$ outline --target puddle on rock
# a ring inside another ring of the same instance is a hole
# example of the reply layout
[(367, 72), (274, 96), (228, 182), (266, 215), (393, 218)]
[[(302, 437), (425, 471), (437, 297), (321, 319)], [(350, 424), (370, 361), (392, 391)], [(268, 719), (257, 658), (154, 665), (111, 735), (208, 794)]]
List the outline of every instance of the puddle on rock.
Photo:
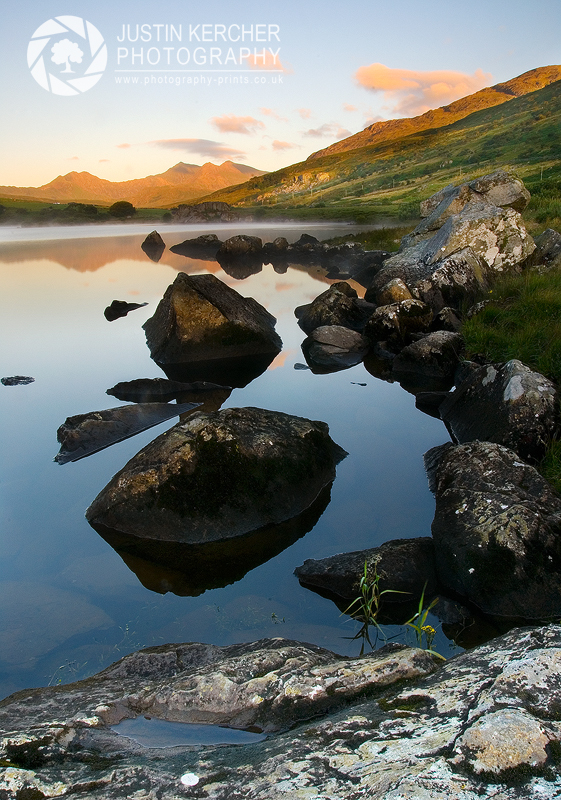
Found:
[(182, 746), (227, 745), (237, 745), (250, 744), (262, 741), (266, 738), (265, 734), (207, 724), (198, 724), (174, 722), (154, 718), (138, 717), (134, 719), (127, 719), (110, 728), (115, 732), (133, 740), (144, 747), (155, 748), (161, 748)]

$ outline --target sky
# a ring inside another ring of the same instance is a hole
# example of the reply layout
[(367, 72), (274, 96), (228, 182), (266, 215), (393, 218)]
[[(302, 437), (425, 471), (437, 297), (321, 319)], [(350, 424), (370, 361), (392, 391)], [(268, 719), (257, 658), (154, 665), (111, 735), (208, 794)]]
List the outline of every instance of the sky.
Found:
[(359, 131), (376, 120), (412, 116), (541, 66), (561, 63), (561, 3), (557, 0), (423, 0), (349, 0), (321, 5), (307, 0), (277, 2), (245, 0), (190, 4), (182, 0), (83, 0), (20, 0), (16, 3), (0, 0), (0, 109), (0, 185), (39, 186), (71, 171), (85, 171), (115, 182), (161, 173), (180, 161), (193, 164), (230, 160), (268, 171), (304, 160), (310, 153)]

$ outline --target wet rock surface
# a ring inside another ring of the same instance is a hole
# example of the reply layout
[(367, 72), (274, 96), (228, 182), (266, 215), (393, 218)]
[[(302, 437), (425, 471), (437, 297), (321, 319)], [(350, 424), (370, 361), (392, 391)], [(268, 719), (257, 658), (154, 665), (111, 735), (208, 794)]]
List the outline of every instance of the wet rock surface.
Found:
[(315, 328), (310, 335), (302, 344), (302, 349), (308, 364), (315, 372), (329, 372), (348, 368), (361, 362), (369, 349), (369, 343), (367, 339), (356, 331), (337, 325), (329, 325)]
[[(91, 798), (158, 797), (164, 800), (198, 796), (224, 800), (233, 796), (250, 800), (328, 797), (333, 800), (368, 797), (389, 799), (478, 800), (484, 795), (509, 800), (537, 797), (553, 800), (561, 793), (561, 781), (556, 754), (561, 735), (560, 714), (561, 629), (557, 626), (518, 629), (449, 661), (432, 675), (421, 677), (435, 668), (421, 651), (391, 647), (363, 659), (343, 659), (320, 648), (280, 639), (224, 648), (195, 644), (162, 646), (129, 656), (93, 678), (72, 685), (22, 691), (0, 703), (3, 767), (0, 772), (0, 790), (17, 797), (73, 793)], [(290, 717), (304, 719), (317, 710), (334, 709), (326, 716), (252, 745), (232, 747), (182, 747), (149, 750), (107, 729), (112, 720), (163, 707), (175, 700), (173, 714), (198, 715), (196, 686), (207, 688), (209, 710), (220, 694), (227, 691), (227, 704), (220, 703), (217, 714), (228, 719), (236, 702), (244, 719), (264, 713), (282, 728)], [(409, 683), (383, 689), (383, 681), (406, 677)], [(198, 782), (190, 788), (180, 782), (182, 774), (194, 775)], [(335, 688), (325, 703), (327, 684)], [(337, 711), (337, 704), (346, 699), (347, 705)], [(337, 691), (346, 682), (346, 693)]]
[[(115, 396), (118, 400), (143, 403), (167, 402), (173, 399), (183, 398), (187, 395), (195, 395), (199, 396), (219, 390), (230, 390), (230, 387), (225, 387), (220, 385), (202, 381), (185, 383), (159, 378), (153, 379), (146, 378), (130, 381), (120, 382), (106, 391), (107, 395)], [(191, 400), (190, 396), (187, 401)]]
[(200, 403), (169, 404), (165, 403), (145, 403), (132, 406), (124, 406), (69, 417), (57, 430), (57, 439), (61, 446), (60, 450), (54, 459), (57, 463), (62, 464), (79, 460), (135, 435), (173, 417), (193, 411)]
[(462, 336), (458, 333), (446, 331), (436, 331), (431, 333), (403, 348), (396, 356), (392, 363), (392, 373), (394, 377), (404, 388), (415, 392), (426, 387), (434, 391), (450, 389), (454, 382), (454, 376), (460, 360), (465, 350), (465, 344)]
[[(282, 348), (282, 343), (274, 328), (276, 319), (252, 298), (245, 298), (210, 274), (189, 276), (181, 272), (166, 292), (155, 313), (143, 326), (152, 358), (164, 369), (168, 377), (179, 380), (203, 380), (235, 386), (244, 385), (242, 377), (234, 383), (237, 360), (241, 374), (246, 369), (259, 375)], [(221, 373), (229, 377), (215, 380)]]
[(500, 445), (487, 442), (474, 442), (456, 446), (447, 444), (428, 451), (425, 460), (431, 490), (435, 493), (436, 507), (432, 529), (438, 578), (440, 583), (458, 596), (466, 599), (486, 614), (517, 619), (552, 619), (561, 615), (561, 498), (533, 467), (523, 462), (517, 454)]
[(86, 513), (89, 522), (143, 538), (199, 544), (236, 537), (270, 524), (277, 524), (292, 518), (310, 506), (323, 488), (335, 478), (335, 465), (347, 454), (330, 439), (327, 424), (281, 413), (253, 408), (240, 408), (205, 414), (197, 414), (184, 423), (180, 423), (153, 441), (132, 459), (110, 482), (94, 501)]
[(115, 300), (104, 310), (104, 315), (107, 320), (111, 322), (126, 316), (129, 312), (148, 305), (148, 303), (131, 303), (124, 301)]
[(357, 331), (362, 331), (369, 317), (375, 309), (374, 305), (366, 304), (362, 301), (360, 302), (356, 291), (347, 282), (337, 282), (317, 297), (309, 304), (296, 308), (295, 313), (299, 325), (303, 331), (309, 334), (318, 327), (334, 325)]
[(532, 371), (518, 360), (514, 359), (504, 364), (482, 366), (471, 373), (444, 402), (440, 409), (441, 417), (456, 441), (462, 443), (475, 440), (497, 442), (516, 451), (523, 459), (537, 462), (543, 457), (547, 444), (557, 427), (557, 393), (553, 384), (541, 374)]

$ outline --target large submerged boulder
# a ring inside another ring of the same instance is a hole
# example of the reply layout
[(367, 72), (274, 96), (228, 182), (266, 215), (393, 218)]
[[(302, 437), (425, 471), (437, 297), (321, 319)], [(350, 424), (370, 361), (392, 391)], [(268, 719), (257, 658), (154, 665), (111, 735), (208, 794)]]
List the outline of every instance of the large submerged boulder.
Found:
[(145, 447), (109, 482), (85, 513), (89, 523), (142, 538), (200, 544), (241, 536), (269, 524), (278, 524), (295, 516), (311, 505), (325, 486), (334, 480), (336, 464), (347, 454), (330, 439), (327, 424), (282, 413), (254, 408), (234, 408), (212, 413), (199, 413), (172, 428)]
[(154, 315), (143, 325), (152, 358), (171, 378), (179, 380), (204, 380), (236, 386), (245, 384), (233, 382), (227, 368), (236, 360), (244, 359), (251, 368), (264, 360), (265, 366), (282, 350), (282, 342), (275, 330), (276, 319), (253, 298), (245, 298), (211, 274), (193, 275), (179, 273), (174, 283), (169, 286)]
[(413, 391), (431, 388), (435, 391), (450, 389), (453, 384), (455, 372), (465, 349), (464, 338), (458, 333), (440, 330), (432, 332), (405, 347), (396, 356), (392, 363), (392, 376), (407, 389)]
[(557, 392), (555, 386), (540, 373), (534, 372), (518, 360), (514, 359), (504, 364), (486, 365), (474, 370), (441, 405), (440, 414), (455, 440), (460, 443), (476, 440), (495, 442), (514, 450), (524, 459), (535, 462), (541, 459), (557, 425)]
[(498, 444), (478, 441), (456, 446), (448, 444), (429, 450), (425, 457), (430, 486), (436, 497), (436, 509), (432, 527), (438, 577), (441, 584), (488, 614), (521, 619), (539, 619), (558, 618), (561, 614), (561, 498), (533, 467), (521, 461), (516, 453)]

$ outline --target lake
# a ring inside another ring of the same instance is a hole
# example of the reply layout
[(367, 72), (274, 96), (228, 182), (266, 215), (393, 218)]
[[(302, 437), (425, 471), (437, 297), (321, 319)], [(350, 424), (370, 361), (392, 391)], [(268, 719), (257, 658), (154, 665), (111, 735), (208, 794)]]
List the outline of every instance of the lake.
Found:
[[(391, 539), (429, 535), (435, 505), (423, 469), (422, 453), (449, 438), (442, 423), (416, 410), (414, 398), (398, 385), (377, 380), (361, 366), (322, 376), (293, 366), (304, 361), (300, 346), (305, 336), (296, 323), (294, 308), (315, 299), (331, 283), (321, 270), (292, 266), (278, 275), (270, 265), (242, 282), (228, 277), (215, 262), (192, 260), (166, 251), (159, 263), (150, 262), (139, 246), (151, 227), (117, 225), (92, 227), (0, 229), (1, 319), (3, 348), (1, 376), (34, 376), (34, 384), (0, 387), (2, 429), (0, 573), (0, 698), (26, 687), (66, 682), (91, 675), (135, 649), (169, 642), (200, 641), (222, 645), (277, 636), (312, 642), (342, 654), (357, 655), (361, 644), (351, 639), (359, 627), (331, 602), (300, 586), (292, 571), (305, 560), (375, 546)], [(285, 347), (265, 372), (244, 388), (234, 390), (223, 407), (256, 406), (328, 422), (332, 439), (350, 454), (338, 466), (330, 501), (312, 530), (268, 561), (250, 570), (240, 581), (192, 597), (151, 591), (145, 564), (134, 570), (85, 522), (84, 511), (109, 480), (137, 451), (176, 422), (176, 418), (74, 463), (55, 464), (57, 429), (68, 416), (124, 405), (105, 392), (120, 381), (165, 376), (151, 360), (141, 325), (153, 314), (162, 296), (179, 271), (194, 274), (209, 271), (245, 296), (252, 296), (274, 315)], [(221, 240), (238, 233), (256, 234), (266, 242), (282, 234), (292, 243), (305, 231), (322, 239), (356, 230), (349, 225), (272, 224), (160, 227), (167, 247), (203, 233), (216, 233)], [(113, 299), (149, 304), (109, 324), (102, 313)], [(439, 630), (434, 647), (448, 657), (452, 646)], [(389, 631), (405, 642), (404, 628)]]

